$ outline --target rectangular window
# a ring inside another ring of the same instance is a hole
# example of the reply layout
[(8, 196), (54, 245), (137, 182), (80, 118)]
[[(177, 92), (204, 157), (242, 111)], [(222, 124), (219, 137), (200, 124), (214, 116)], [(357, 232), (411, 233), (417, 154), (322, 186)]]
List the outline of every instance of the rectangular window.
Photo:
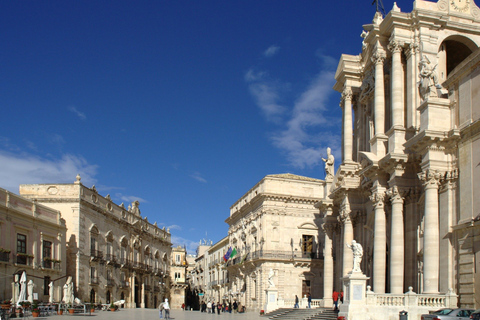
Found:
[(303, 280), (302, 283), (302, 296), (305, 296), (311, 292), (310, 281), (311, 280)]
[(16, 258), (17, 264), (21, 264), (26, 265), (27, 263), (27, 256), (26, 258), (27, 250), (26, 248), (27, 244), (27, 239), (26, 235), (21, 234), (17, 234), (17, 260)]
[(91, 237), (91, 255), (94, 256), (96, 255), (96, 239), (93, 237)]
[(51, 262), (52, 256), (52, 242), (43, 240), (43, 242), (42, 259), (44, 268), (52, 268), (52, 260)]
[(312, 253), (313, 251), (313, 236), (311, 235), (303, 235), (302, 238), (302, 249), (303, 253)]
[(176, 257), (176, 262), (179, 263), (180, 263), (180, 255), (177, 254)]

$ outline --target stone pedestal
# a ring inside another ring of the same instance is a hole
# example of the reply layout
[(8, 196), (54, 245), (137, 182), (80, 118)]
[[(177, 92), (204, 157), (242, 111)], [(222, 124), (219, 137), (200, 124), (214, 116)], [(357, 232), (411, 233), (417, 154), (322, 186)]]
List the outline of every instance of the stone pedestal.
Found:
[(274, 288), (267, 288), (269, 289), (265, 290), (266, 294), (266, 298), (265, 301), (266, 301), (264, 310), (265, 310), (266, 313), (273, 311), (279, 308), (278, 303), (278, 289)]
[(367, 319), (366, 312), (366, 282), (369, 278), (361, 272), (355, 272), (351, 271), (346, 277), (342, 278), (343, 283), (344, 295), (344, 303), (340, 305), (340, 308), (338, 316), (342, 316), (348, 319), (362, 320)]

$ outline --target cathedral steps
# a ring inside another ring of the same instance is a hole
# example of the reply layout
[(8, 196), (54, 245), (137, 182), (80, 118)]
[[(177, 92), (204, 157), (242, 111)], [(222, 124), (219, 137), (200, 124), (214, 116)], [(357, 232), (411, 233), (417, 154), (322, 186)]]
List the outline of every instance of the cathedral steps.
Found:
[(321, 308), (317, 309), (311, 309), (289, 308), (282, 308), (271, 312), (267, 314), (267, 318), (274, 320), (337, 320), (337, 313), (330, 309), (325, 309)]

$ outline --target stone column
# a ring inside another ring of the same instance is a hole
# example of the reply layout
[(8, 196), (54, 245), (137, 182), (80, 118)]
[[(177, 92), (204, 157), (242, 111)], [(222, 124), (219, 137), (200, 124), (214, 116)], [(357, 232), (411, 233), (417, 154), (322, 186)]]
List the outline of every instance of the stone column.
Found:
[(424, 182), (424, 196), (425, 200), (423, 248), (424, 255), (423, 272), (423, 293), (438, 293), (439, 260), (439, 218), (438, 195), (439, 182), (441, 175), (436, 171), (432, 171), (430, 169), (418, 174), (419, 178)]
[(407, 60), (407, 65), (406, 94), (407, 100), (406, 123), (406, 127), (409, 128), (415, 126), (416, 115), (418, 96), (417, 81), (418, 83), (416, 56), (418, 49), (418, 43), (414, 42), (414, 43), (409, 44), (405, 52)]
[(353, 268), (353, 256), (350, 250), (346, 246), (347, 244), (351, 244), (353, 239), (353, 227), (350, 215), (350, 208), (348, 198), (345, 194), (345, 198), (344, 200), (339, 214), (338, 221), (343, 224), (343, 241), (342, 252), (343, 256), (342, 277), (345, 277)]
[(322, 226), (325, 234), (324, 241), (324, 277), (323, 275), (324, 290), (323, 295), (324, 307), (333, 307), (333, 301), (332, 297), (334, 282), (334, 267), (332, 251), (333, 248), (332, 243), (334, 225), (331, 223), (324, 223)]
[(353, 96), (351, 88), (347, 86), (344, 90), (342, 94), (343, 104), (344, 105), (343, 112), (344, 113), (343, 120), (343, 135), (344, 137), (343, 142), (344, 158), (344, 162), (352, 162), (353, 139), (352, 118), (352, 96)]
[(384, 134), (385, 101), (384, 82), (384, 72), (383, 68), (386, 55), (383, 49), (378, 48), (372, 58), (375, 65), (375, 83), (374, 106), (374, 115), (375, 135)]
[(373, 288), (375, 293), (385, 293), (386, 260), (386, 221), (384, 207), (384, 197), (385, 193), (377, 190), (370, 197), (375, 211), (374, 228), (374, 233), (373, 272)]
[(401, 55), (402, 49), (398, 42), (394, 40), (392, 40), (387, 48), (392, 52), (392, 71), (391, 94), (391, 106), (392, 110), (391, 114), (392, 118), (392, 127), (403, 127), (403, 79), (402, 75), (403, 71), (401, 59)]
[(403, 209), (403, 200), (396, 185), (394, 186), (388, 191), (388, 195), (392, 204), (391, 229), (390, 262), (390, 293), (397, 294), (402, 294), (404, 291), (404, 236)]

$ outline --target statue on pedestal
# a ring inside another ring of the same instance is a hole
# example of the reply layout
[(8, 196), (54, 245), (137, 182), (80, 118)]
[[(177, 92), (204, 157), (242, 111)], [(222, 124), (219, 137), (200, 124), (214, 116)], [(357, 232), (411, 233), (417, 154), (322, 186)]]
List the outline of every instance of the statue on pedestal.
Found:
[(347, 244), (346, 246), (352, 250), (353, 254), (353, 272), (361, 272), (360, 265), (363, 255), (363, 249), (361, 245), (354, 240), (352, 240), (352, 244), (350, 245)]
[(419, 88), (422, 99), (425, 100), (429, 97), (438, 97), (437, 90), (438, 86), (438, 81), (437, 74), (435, 70), (437, 65), (431, 67), (430, 64), (431, 64), (427, 56), (424, 56), (419, 63), (419, 75), (420, 79), (419, 84)]
[(328, 147), (327, 150), (327, 158), (322, 158), (322, 159), (325, 163), (325, 177), (328, 178), (333, 178), (334, 176), (334, 157), (331, 153), (331, 148)]

